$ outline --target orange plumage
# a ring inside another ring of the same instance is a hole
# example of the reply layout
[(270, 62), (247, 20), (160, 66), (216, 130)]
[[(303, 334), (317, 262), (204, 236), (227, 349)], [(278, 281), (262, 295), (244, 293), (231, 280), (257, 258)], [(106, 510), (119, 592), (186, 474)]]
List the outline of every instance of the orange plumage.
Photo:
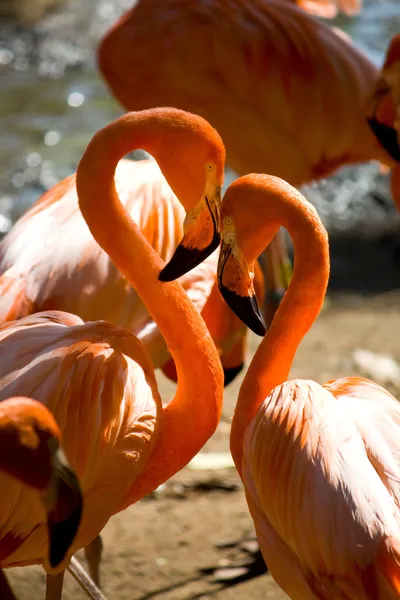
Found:
[(99, 67), (118, 100), (130, 110), (160, 105), (177, 106), (204, 116), (221, 134), (227, 150), (227, 162), (237, 173), (266, 172), (279, 176), (296, 186), (330, 174), (341, 165), (375, 159), (392, 166), (394, 162), (381, 146), (369, 128), (365, 118), (365, 104), (378, 77), (377, 68), (356, 48), (337, 33), (290, 2), (279, 0), (214, 0), (210, 2), (175, 0), (141, 0), (114, 25), (101, 42), (98, 55)]
[[(182, 467), (197, 453), (214, 431), (220, 418), (222, 404), (223, 374), (218, 355), (204, 322), (178, 283), (161, 283), (158, 278), (163, 262), (142, 234), (119, 200), (114, 183), (115, 168), (120, 159), (138, 146), (152, 153), (160, 165), (166, 178), (187, 209), (207, 192), (210, 206), (219, 206), (225, 155), (223, 144), (217, 132), (202, 118), (174, 109), (156, 109), (125, 115), (96, 134), (84, 154), (78, 167), (76, 182), (80, 209), (93, 236), (141, 297), (167, 344), (177, 367), (178, 383), (175, 397), (166, 407), (162, 406), (151, 360), (141, 342), (129, 331), (103, 321), (84, 323), (75, 315), (57, 311), (36, 314), (0, 326), (0, 399), (15, 394), (34, 396), (49, 408), (60, 426), (66, 451), (80, 478), (85, 502), (81, 525), (67, 556), (91, 542), (99, 533), (111, 516), (150, 492)], [(0, 500), (0, 529), (14, 538), (24, 533), (22, 542), (1, 558), (0, 567), (41, 562), (48, 569), (43, 513), (35, 495), (21, 494), (19, 484), (6, 487), (0, 483), (2, 494)], [(9, 506), (13, 506), (12, 520), (9, 515)], [(58, 567), (65, 567), (67, 559)]]
[[(85, 321), (103, 319), (130, 330), (141, 339), (151, 357), (154, 367), (161, 367), (166, 375), (176, 381), (176, 371), (164, 340), (137, 293), (92, 236), (79, 210), (76, 189), (76, 177), (72, 174), (45, 194), (17, 222), (0, 244), (0, 321), (16, 319), (44, 310), (63, 310), (77, 315)], [(117, 167), (115, 180), (119, 198), (140, 228), (143, 234), (163, 260), (169, 260), (183, 233), (184, 209), (165, 179), (156, 162), (147, 160), (136, 162), (122, 159)], [(222, 299), (215, 281), (218, 256), (216, 252), (191, 272), (179, 280), (189, 297), (205, 320), (215, 342), (225, 370), (227, 384), (244, 364), (246, 345), (246, 329)], [(259, 291), (263, 291), (263, 274), (258, 266), (256, 273), (256, 284)]]
[(255, 299), (252, 281), (252, 265), (281, 225), (287, 229), (293, 240), (295, 256), (294, 272), (288, 289), (262, 342), (254, 355), (240, 389), (231, 428), (231, 450), (236, 466), (245, 486), (246, 496), (263, 556), (274, 579), (292, 600), (399, 600), (400, 594), (400, 405), (392, 395), (379, 385), (364, 379), (352, 377), (329, 382), (323, 385), (307, 380), (287, 380), (294, 356), (301, 341), (317, 317), (325, 296), (329, 275), (328, 236), (314, 207), (290, 184), (274, 176), (252, 174), (239, 178), (227, 188), (221, 208), (221, 246), (218, 269), (218, 280), (222, 295), (245, 324), (261, 335), (266, 333)]
[[(224, 288), (224, 269), (239, 251), (244, 259), (238, 268), (242, 279), (248, 278), (249, 267), (280, 226), (286, 227), (294, 242), (295, 266), (291, 283), (269, 330), (253, 358), (240, 390), (231, 430), (231, 451), (246, 488), (246, 496), (264, 558), (274, 579), (293, 600), (315, 599), (336, 600), (392, 600), (400, 598), (399, 578), (400, 574), (400, 404), (384, 388), (368, 380), (352, 377), (329, 382), (322, 386), (314, 381), (298, 380), (286, 381), (297, 347), (319, 313), (325, 295), (329, 274), (329, 258), (327, 234), (314, 208), (289, 184), (272, 176), (250, 175), (237, 180), (227, 191), (221, 210), (222, 240), (219, 280)], [(235, 304), (235, 286), (231, 284), (227, 300), (249, 326), (256, 317), (252, 304)]]
[[(60, 447), (61, 435), (60, 430), (53, 416), (45, 406), (34, 400), (24, 397), (14, 397), (0, 402), (0, 470), (2, 482), (2, 494), (7, 498), (7, 488), (14, 486), (16, 481), (22, 484), (22, 498), (27, 488), (37, 491), (30, 494), (39, 499), (47, 522), (48, 534), (48, 560), (52, 567), (56, 567), (63, 559), (76, 534), (80, 521), (82, 509), (82, 494), (77, 477), (69, 465)], [(0, 527), (0, 561), (23, 542), (29, 532), (11, 536), (5, 527)], [(14, 597), (3, 574), (0, 569), (0, 598)], [(15, 513), (8, 514), (3, 505), (0, 520), (7, 519), (12, 520)]]
[[(8, 475), (3, 478), (6, 486), (12, 485), (13, 478), (25, 485), (40, 492), (41, 502), (48, 515), (50, 534), (58, 523), (66, 522), (70, 530), (68, 536), (50, 537), (50, 555), (58, 555), (58, 562), (50, 556), (49, 560), (55, 567), (64, 557), (65, 553), (73, 539), (79, 524), (82, 505), (82, 495), (78, 480), (69, 465), (61, 449), (61, 432), (53, 416), (45, 406), (36, 400), (24, 397), (14, 397), (1, 401), (0, 406), (0, 471)], [(0, 555), (3, 556), (5, 550), (2, 539), (0, 543)]]

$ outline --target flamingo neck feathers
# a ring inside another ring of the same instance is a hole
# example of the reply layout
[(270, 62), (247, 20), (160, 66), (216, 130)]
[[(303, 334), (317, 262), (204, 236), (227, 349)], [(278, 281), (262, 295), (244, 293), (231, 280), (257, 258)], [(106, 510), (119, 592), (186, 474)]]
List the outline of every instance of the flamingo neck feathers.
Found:
[[(288, 289), (277, 311), (270, 328), (258, 348), (249, 367), (241, 387), (232, 424), (231, 437), (231, 450), (237, 469), (241, 473), (243, 440), (246, 428), (264, 400), (274, 388), (287, 380), (297, 348), (319, 314), (323, 303), (328, 283), (330, 266), (327, 232), (323, 226), (314, 207), (305, 200), (300, 193), (285, 182), (276, 178), (264, 176), (268, 182), (263, 191), (263, 201), (257, 205), (257, 216), (253, 221), (260, 224), (254, 235), (260, 242), (256, 257), (264, 246), (263, 224), (267, 228), (273, 214), (277, 231), (280, 225), (286, 228), (293, 240), (295, 260), (293, 275)], [(250, 192), (248, 198), (241, 198), (242, 205), (247, 207), (246, 212), (256, 214), (250, 209), (251, 197)]]
[[(164, 263), (145, 238), (119, 200), (114, 183), (115, 168), (120, 159), (133, 149), (141, 148), (152, 154), (156, 160), (162, 158), (159, 141), (168, 125), (168, 119), (163, 119), (162, 109), (128, 113), (98, 132), (90, 142), (80, 162), (77, 172), (77, 187), (80, 209), (93, 236), (138, 293), (163, 336), (176, 365), (178, 377), (177, 391), (172, 401), (163, 408), (157, 442), (145, 469), (133, 484), (126, 506), (153, 490), (187, 464), (201, 448), (216, 429), (222, 408), (223, 374), (218, 355), (204, 322), (178, 282), (162, 283), (157, 279)], [(167, 117), (178, 119), (177, 111), (171, 116), (166, 108)]]

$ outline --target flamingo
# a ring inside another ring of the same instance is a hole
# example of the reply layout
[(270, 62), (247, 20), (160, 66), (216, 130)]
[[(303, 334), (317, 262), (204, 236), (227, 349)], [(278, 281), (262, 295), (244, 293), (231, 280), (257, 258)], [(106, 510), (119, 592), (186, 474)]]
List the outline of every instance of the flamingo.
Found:
[(53, 413), (62, 431), (65, 449), (80, 478), (85, 502), (80, 528), (64, 560), (55, 572), (47, 561), (43, 516), (35, 496), (20, 496), (17, 488), (10, 486), (0, 499), (6, 509), (13, 504), (13, 523), (0, 511), (1, 527), (12, 539), (18, 527), (32, 532), (22, 543), (1, 557), (0, 567), (40, 563), (47, 569), (47, 600), (61, 598), (63, 572), (71, 554), (94, 541), (110, 517), (151, 492), (189, 462), (214, 432), (221, 416), (223, 389), (223, 373), (216, 349), (203, 321), (179, 283), (162, 284), (157, 277), (164, 263), (142, 234), (120, 201), (114, 183), (115, 168), (121, 157), (137, 147), (143, 148), (154, 156), (172, 189), (185, 206), (207, 204), (209, 212), (198, 217), (199, 227), (204, 226), (203, 240), (206, 245), (213, 244), (220, 202), (220, 193), (223, 180), (225, 152), (220, 135), (202, 118), (174, 108), (158, 108), (124, 115), (98, 132), (90, 142), (78, 166), (76, 181), (80, 209), (92, 235), (139, 294), (166, 341), (177, 368), (178, 382), (176, 394), (167, 406), (162, 405), (151, 360), (141, 342), (128, 330), (103, 321), (84, 323), (78, 316), (60, 311), (41, 312), (0, 325), (0, 399), (16, 394), (33, 395)]
[[(369, 128), (365, 115), (366, 101), (378, 78), (377, 68), (344, 36), (308, 14), (293, 2), (282, 0), (213, 0), (209, 2), (177, 0), (139, 0), (108, 32), (99, 46), (98, 61), (101, 72), (118, 100), (130, 111), (168, 103), (204, 116), (220, 133), (226, 146), (228, 165), (240, 175), (253, 172), (267, 172), (281, 177), (296, 186), (328, 176), (341, 166), (375, 159), (393, 169), (396, 163)], [(349, 11), (362, 8), (359, 2), (327, 2), (314, 2), (314, 9), (334, 8), (338, 4)], [(288, 258), (281, 242), (276, 253), (280, 262), (273, 271), (278, 274), (287, 272)], [(280, 276), (273, 288), (286, 288), (289, 277)], [(305, 1), (300, 5), (311, 8), (312, 4)]]
[(378, 70), (365, 55), (335, 31), (294, 4), (283, 0), (214, 0), (210, 2), (175, 0), (139, 0), (111, 29), (102, 40), (98, 50), (98, 61), (101, 72), (118, 100), (129, 110), (151, 107), (161, 102), (178, 106), (204, 116), (220, 132), (226, 147), (228, 165), (240, 175), (250, 172), (270, 172), (297, 186), (329, 175), (342, 165), (375, 159), (392, 167), (393, 160), (372, 133), (365, 118), (365, 104), (378, 78)]
[(257, 334), (264, 335), (266, 330), (255, 299), (252, 283), (252, 264), (280, 226), (286, 227), (293, 240), (295, 257), (293, 277), (268, 332), (257, 349), (240, 388), (231, 429), (231, 453), (244, 485), (248, 506), (254, 522), (262, 554), (276, 582), (293, 600), (348, 599), (394, 600), (400, 598), (400, 406), (392, 395), (374, 382), (358, 377), (342, 378), (322, 385), (310, 380), (287, 380), (294, 356), (301, 341), (317, 317), (325, 296), (329, 275), (328, 236), (314, 207), (290, 184), (274, 176), (250, 174), (235, 181), (227, 190), (221, 208), (221, 247), (218, 269), (218, 280), (222, 295), (239, 317)]
[[(46, 514), (49, 541), (48, 560), (52, 567), (57, 567), (64, 557), (76, 534), (80, 521), (82, 509), (82, 495), (79, 483), (75, 473), (71, 468), (60, 446), (61, 438), (60, 430), (53, 416), (46, 407), (33, 399), (22, 397), (14, 397), (0, 402), (0, 476), (2, 492), (17, 481), (34, 490)], [(1, 527), (0, 536), (0, 556), (7, 552), (10, 543), (19, 545), (26, 534), (21, 531), (14, 540), (9, 540)], [(0, 595), (3, 600), (7, 600), (8, 584), (2, 571), (0, 569)]]
[[(137, 293), (93, 238), (79, 209), (76, 188), (76, 174), (63, 180), (45, 194), (20, 218), (0, 244), (0, 321), (18, 319), (31, 313), (56, 309), (76, 314), (85, 321), (103, 319), (130, 330), (141, 339), (150, 354), (154, 366), (162, 368), (165, 375), (176, 382), (176, 370), (168, 352), (164, 340)], [(139, 161), (123, 160), (117, 166), (115, 180), (120, 199), (153, 247), (164, 260), (169, 260), (183, 233), (184, 209), (168, 184), (156, 162), (148, 160)], [(188, 274), (181, 278), (180, 282), (197, 309), (202, 314), (216, 344), (223, 364), (226, 384), (230, 383), (243, 367), (246, 347), (246, 329), (222, 299), (216, 283), (217, 254), (215, 253)], [(263, 287), (263, 273), (258, 265), (255, 284), (260, 292)]]

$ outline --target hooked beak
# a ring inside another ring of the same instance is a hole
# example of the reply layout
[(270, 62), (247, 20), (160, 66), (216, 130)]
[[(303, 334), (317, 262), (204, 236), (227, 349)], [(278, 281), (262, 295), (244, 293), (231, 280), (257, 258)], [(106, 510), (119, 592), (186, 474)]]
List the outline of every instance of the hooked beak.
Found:
[(396, 129), (378, 121), (375, 117), (367, 118), (367, 121), (372, 131), (378, 140), (379, 142), (392, 158), (397, 161), (400, 161), (400, 146), (398, 140), (398, 135)]
[(205, 196), (187, 216), (184, 225), (184, 235), (180, 243), (177, 247), (171, 259), (161, 271), (159, 275), (159, 280), (165, 282), (172, 281), (187, 273), (202, 262), (218, 248), (220, 241), (219, 225), (220, 221), (221, 191), (218, 187), (215, 194), (212, 198)]
[[(218, 266), (218, 283), (221, 294), (228, 305), (242, 322), (257, 335), (264, 336), (267, 330), (263, 317), (259, 309), (254, 291), (253, 284), (249, 285), (249, 270), (246, 262), (235, 257), (232, 251), (232, 245), (222, 241)], [(242, 290), (240, 294), (238, 290)]]
[(386, 85), (379, 86), (372, 99), (372, 116), (367, 118), (368, 125), (382, 146), (395, 161), (400, 161), (400, 148), (398, 134), (397, 130), (389, 124), (395, 117), (395, 110), (394, 101), (391, 92), (391, 88)]
[(77, 477), (75, 473), (69, 465), (62, 450), (59, 447), (53, 455), (53, 470), (50, 483), (45, 492), (44, 503), (47, 511), (47, 515), (49, 539), (49, 560), (51, 567), (55, 568), (61, 563), (74, 539), (80, 523), (83, 504), (82, 492)]

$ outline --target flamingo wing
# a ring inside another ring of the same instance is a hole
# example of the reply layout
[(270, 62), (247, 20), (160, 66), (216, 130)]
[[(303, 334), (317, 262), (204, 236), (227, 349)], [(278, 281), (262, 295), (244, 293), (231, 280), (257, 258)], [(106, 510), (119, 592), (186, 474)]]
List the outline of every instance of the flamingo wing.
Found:
[(355, 598), (370, 600), (399, 598), (400, 590), (400, 407), (395, 399), (381, 387), (366, 380), (345, 379), (322, 387), (313, 381), (294, 380), (277, 387), (264, 402), (248, 427), (244, 440), (243, 475), (247, 498), (265, 559), (280, 586), (294, 599), (350, 600)]
[[(141, 299), (93, 238), (79, 210), (75, 179), (73, 174), (44, 195), (15, 225), (0, 245), (0, 321), (17, 319), (32, 313), (45, 310), (64, 310), (78, 315), (85, 320), (105, 319), (130, 330), (140, 337), (150, 353), (155, 366), (160, 366), (170, 358), (164, 341)], [(139, 161), (121, 160), (117, 168), (115, 179), (118, 195), (147, 239), (164, 260), (169, 260), (183, 234), (184, 210), (155, 162), (149, 160)], [(199, 312), (203, 310), (215, 280), (218, 253), (216, 252), (203, 263), (179, 280)]]
[[(141, 302), (122, 276), (114, 266), (107, 255), (94, 240), (79, 210), (74, 174), (44, 195), (15, 225), (0, 245), (0, 271), (7, 280), (19, 280), (25, 282), (25, 293), (32, 312), (57, 309), (79, 314), (84, 320), (104, 318), (130, 327), (129, 316)], [(164, 249), (175, 242), (173, 215), (166, 196), (165, 207), (158, 206), (158, 192), (164, 179), (156, 164), (149, 161), (141, 163), (124, 160), (118, 166), (116, 174), (116, 187), (123, 202), (153, 243), (157, 238), (158, 248)], [(138, 320), (144, 319), (147, 314), (143, 306)], [(162, 227), (163, 219), (168, 223), (167, 229)], [(173, 242), (167, 238), (169, 230), (173, 237)], [(184, 219), (181, 212), (175, 219)], [(155, 206), (158, 210), (154, 219), (153, 213)], [(113, 302), (109, 303), (111, 289)], [(5, 318), (1, 310), (0, 318)]]
[[(139, 341), (127, 331), (105, 322), (83, 323), (77, 316), (56, 311), (47, 313), (40, 313), (0, 326), (0, 400), (15, 395), (32, 397), (46, 405), (53, 414), (62, 432), (64, 448), (71, 464), (78, 474), (84, 496), (84, 509), (81, 525), (69, 554), (92, 541), (105, 525), (110, 515), (117, 511), (127, 498), (136, 479), (143, 469), (151, 453), (157, 438), (162, 417), (161, 403), (150, 359)], [(25, 488), (4, 474), (0, 474), (0, 565), (5, 566), (47, 561), (47, 533), (45, 515), (37, 492)]]

